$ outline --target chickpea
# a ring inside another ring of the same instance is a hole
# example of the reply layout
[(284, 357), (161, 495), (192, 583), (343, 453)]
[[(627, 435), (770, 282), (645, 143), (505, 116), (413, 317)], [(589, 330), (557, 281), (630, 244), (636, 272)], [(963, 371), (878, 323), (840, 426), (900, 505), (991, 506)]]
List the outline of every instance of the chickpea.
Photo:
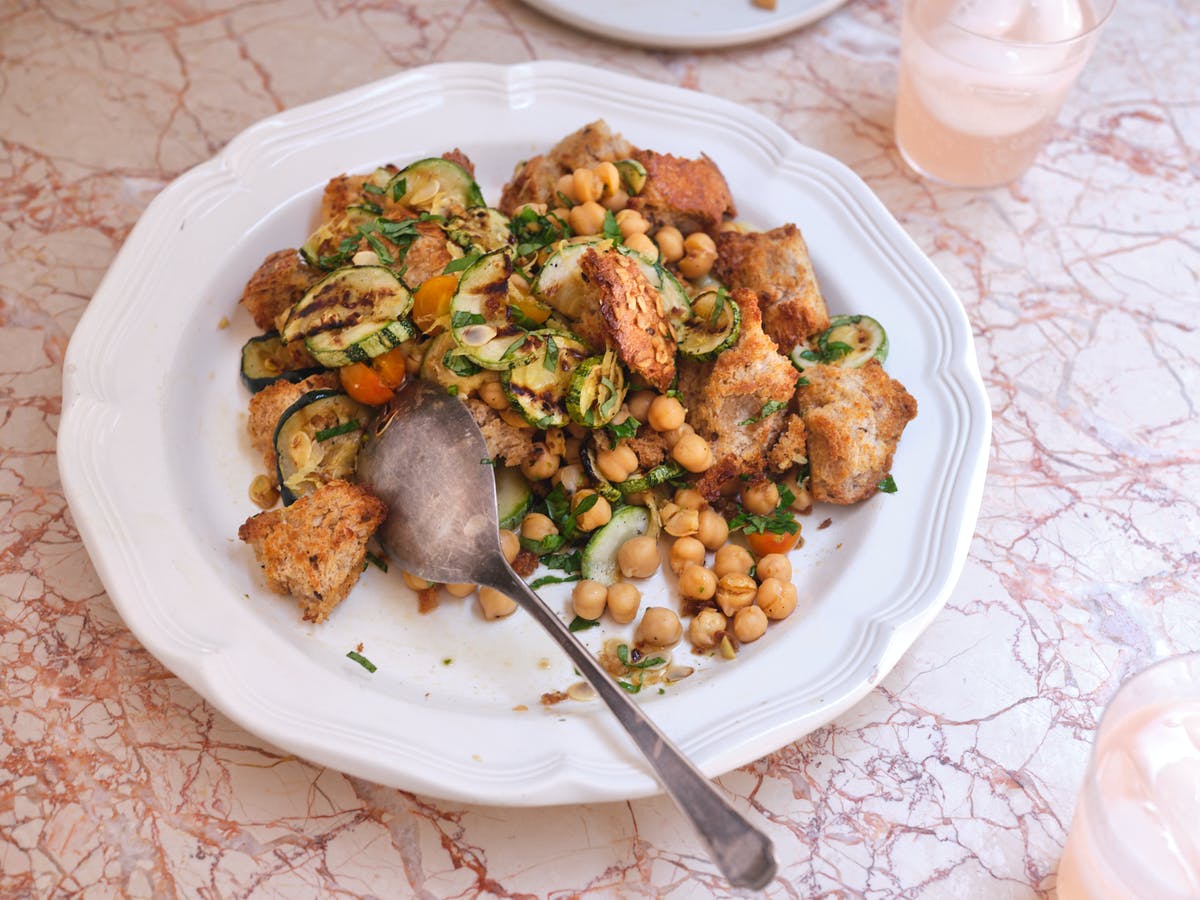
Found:
[(681, 537), (673, 542), (669, 552), (669, 564), (671, 569), (677, 576), (690, 564), (694, 564), (702, 566), (705, 558), (705, 547), (700, 541), (693, 537)]
[(648, 490), (624, 495), (624, 499), (631, 505), (647, 507), (648, 499), (651, 494)]
[(685, 423), (677, 429), (670, 431), (661, 433), (664, 441), (669, 449), (673, 450), (682, 438), (688, 435), (696, 434), (691, 425)]
[(684, 257), (684, 245), (682, 233), (674, 226), (665, 226), (657, 231), (654, 236), (654, 240), (660, 251), (664, 262), (676, 262)]
[(689, 624), (688, 633), (689, 639), (693, 646), (701, 650), (707, 650), (715, 648), (721, 637), (727, 625), (727, 618), (716, 609), (706, 608), (701, 610), (694, 616)]
[(730, 574), (743, 574), (748, 576), (754, 565), (754, 559), (748, 550), (736, 544), (725, 544), (716, 551), (713, 568), (718, 577)]
[(737, 610), (733, 618), (733, 633), (737, 640), (743, 643), (753, 642), (765, 634), (768, 623), (768, 618), (764, 611), (756, 606), (748, 606)]
[(488, 381), (481, 385), (478, 390), (479, 398), (492, 409), (499, 410), (505, 410), (509, 409), (509, 401), (499, 381)]
[(611, 506), (607, 500), (592, 490), (581, 490), (576, 493), (572, 499), (572, 510), (578, 509), (587, 497), (595, 497), (593, 504), (585, 511), (577, 515), (576, 522), (578, 528), (584, 531), (592, 531), (606, 524), (611, 520), (612, 514)]
[(635, 632), (635, 641), (638, 645), (650, 648), (669, 648), (678, 643), (682, 634), (682, 625), (676, 613), (664, 607), (649, 607), (644, 613)]
[(477, 586), (470, 583), (449, 583), (444, 586), (449, 594), (457, 598), (464, 598), (474, 592)]
[(581, 204), (598, 201), (603, 191), (603, 186), (599, 177), (592, 169), (584, 168), (576, 168), (572, 174), (572, 185), (574, 199)]
[(647, 237), (644, 233), (635, 233), (624, 241), (626, 247), (637, 252), (652, 261), (658, 258), (658, 249), (651, 239)]
[(695, 536), (699, 529), (699, 513), (695, 510), (682, 508), (672, 504), (666, 504), (661, 511), (663, 523), (663, 530), (673, 537)]
[(542, 216), (546, 214), (548, 210), (547, 205), (542, 203), (524, 203), (518, 211), (518, 214), (523, 213), (526, 209), (531, 210), (534, 215), (538, 216)]
[(605, 217), (605, 209), (593, 199), (571, 208), (568, 219), (572, 230), (578, 235), (592, 235), (602, 233)]
[(775, 579), (786, 584), (791, 582), (793, 572), (791, 563), (785, 554), (774, 553), (765, 555), (759, 559), (756, 568), (756, 576), (761, 583), (767, 579)]
[(603, 161), (592, 169), (601, 186), (603, 197), (612, 197), (621, 187), (620, 175), (614, 163), (610, 161)]
[(615, 220), (623, 238), (627, 239), (636, 234), (643, 234), (649, 230), (650, 225), (639, 211), (626, 209), (615, 215)]
[(677, 264), (680, 274), (690, 281), (697, 281), (710, 273), (715, 260), (704, 256), (693, 256), (689, 255), (681, 259)]
[(627, 624), (635, 619), (640, 608), (641, 592), (635, 585), (627, 582), (619, 582), (609, 587), (607, 594), (607, 609), (613, 620), (619, 624)]
[(806, 513), (810, 511), (813, 505), (813, 498), (809, 489), (807, 479), (802, 486), (794, 476), (788, 476), (783, 479), (783, 483), (792, 493), (795, 497), (789, 507), (795, 512)]
[(580, 201), (574, 194), (574, 179), (572, 174), (564, 174), (557, 179), (555, 186), (556, 197), (560, 193), (568, 199), (572, 205)]
[(720, 577), (718, 581), (716, 597), (718, 604), (726, 616), (731, 616), (738, 610), (753, 604), (756, 598), (758, 586), (748, 574), (730, 573)]
[(611, 450), (601, 451), (596, 454), (596, 463), (601, 475), (611, 482), (618, 483), (626, 480), (637, 470), (638, 464), (637, 456), (627, 444), (621, 444)]
[(672, 449), (671, 453), (673, 458), (688, 471), (695, 473), (704, 472), (712, 466), (714, 461), (710, 446), (706, 440), (695, 433), (682, 436)]
[(565, 451), (565, 442), (564, 433), (561, 428), (551, 428), (546, 430), (545, 435), (545, 446), (551, 452), (561, 457)]
[(530, 513), (523, 518), (521, 525), (521, 537), (534, 542), (538, 542), (548, 536), (558, 534), (558, 528), (550, 518), (540, 513)]
[(615, 213), (626, 208), (630, 198), (626, 191), (619, 188), (610, 196), (601, 201), (603, 206), (607, 209)]
[(719, 581), (714, 572), (700, 564), (691, 563), (684, 566), (679, 578), (679, 588), (681, 593), (686, 599), (706, 601), (711, 600), (717, 595)]
[(522, 474), (528, 479), (534, 481), (550, 478), (558, 471), (560, 464), (560, 457), (549, 450), (544, 443), (535, 443), (533, 446), (534, 454), (532, 458), (522, 463), (520, 467)]
[(502, 529), (499, 531), (501, 548), (507, 562), (510, 564), (514, 561), (520, 550), (520, 540), (516, 533), (507, 529)]
[(794, 586), (772, 577), (764, 579), (759, 586), (754, 604), (760, 607), (769, 619), (784, 619), (793, 613), (797, 604), (797, 596)]
[(653, 400), (648, 410), (648, 422), (655, 431), (662, 432), (672, 431), (684, 425), (686, 413), (681, 403), (676, 398), (662, 395)]
[(572, 592), (572, 604), (575, 615), (587, 620), (598, 620), (604, 611), (608, 592), (605, 586), (595, 581), (589, 580), (582, 580), (576, 584)]
[(433, 582), (418, 577), (407, 572), (402, 572), (402, 579), (409, 588), (414, 591), (419, 591), (427, 589), (433, 586)]
[(617, 561), (619, 568), (624, 577), (647, 578), (659, 569), (660, 559), (656, 539), (647, 535), (641, 535), (625, 541), (618, 550)]
[(648, 421), (648, 411), (651, 404), (658, 395), (652, 390), (643, 390), (628, 395), (626, 402), (630, 414), (640, 422), (644, 423)]
[(741, 501), (743, 506), (748, 512), (759, 515), (770, 515), (780, 504), (780, 495), (778, 489), (774, 483), (765, 480), (746, 484), (741, 488)]
[(517, 603), (509, 597), (499, 591), (489, 587), (480, 587), (479, 592), (479, 605), (486, 619), (493, 620), (507, 616), (513, 613), (517, 607)]
[(713, 509), (705, 509), (700, 512), (697, 536), (707, 550), (715, 551), (725, 544), (728, 539), (729, 527), (724, 517)]
[(707, 507), (707, 502), (699, 491), (693, 488), (679, 488), (674, 495), (674, 503), (682, 508), (700, 511)]
[(570, 208), (561, 206), (553, 209), (550, 213), (550, 217), (555, 218), (563, 222), (567, 222), (569, 218)]
[(714, 258), (717, 254), (717, 248), (713, 239), (705, 232), (698, 231), (691, 234), (684, 239), (683, 244), (685, 255), (704, 254), (711, 254)]

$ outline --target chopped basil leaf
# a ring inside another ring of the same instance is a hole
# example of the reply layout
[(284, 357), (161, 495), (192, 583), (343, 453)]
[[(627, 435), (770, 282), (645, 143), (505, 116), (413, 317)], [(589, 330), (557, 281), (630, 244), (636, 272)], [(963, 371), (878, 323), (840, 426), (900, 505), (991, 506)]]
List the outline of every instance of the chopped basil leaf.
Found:
[(530, 587), (535, 590), (541, 587), (551, 584), (568, 583), (580, 580), (581, 575), (577, 574), (569, 574), (564, 576), (543, 576), (530, 583)]
[(606, 430), (615, 441), (619, 441), (625, 439), (635, 436), (638, 429), (641, 423), (634, 416), (630, 416), (621, 423), (610, 423), (605, 426)]
[(386, 573), (388, 570), (388, 565), (385, 559), (368, 550), (366, 553), (366, 558), (367, 562), (374, 565)]
[(539, 556), (554, 552), (560, 549), (565, 543), (565, 538), (560, 534), (549, 534), (537, 541), (524, 537), (520, 538), (521, 547)]
[(549, 554), (541, 559), (541, 564), (547, 568), (563, 571), (569, 573), (579, 573), (581, 569), (581, 555), (578, 549), (566, 552)]
[(442, 274), (450, 274), (462, 271), (470, 267), (479, 259), (482, 254), (478, 253), (471, 253), (460, 258), (451, 260), (443, 269)]
[(543, 368), (548, 371), (553, 372), (557, 370), (559, 355), (559, 348), (553, 336), (548, 336), (546, 342), (546, 351), (543, 360)]
[(787, 407), (786, 402), (780, 401), (769, 401), (762, 406), (759, 413), (738, 423), (739, 426), (746, 426), (754, 424)]
[(498, 461), (492, 458), (485, 457), (480, 459), (480, 464), (495, 467)]
[(617, 680), (618, 685), (628, 692), (636, 694), (641, 691), (641, 683), (635, 684), (628, 682)]
[(330, 439), (359, 429), (360, 425), (359, 420), (355, 419), (350, 421), (317, 431), (314, 436), (317, 442), (322, 442)]
[(377, 667), (368, 659), (357, 652), (353, 650), (346, 653), (346, 657), (357, 663), (369, 672), (373, 673), (377, 671)]
[(479, 324), (486, 324), (486, 320), (483, 315), (476, 313), (472, 313), (460, 310), (454, 313), (451, 319), (451, 324), (452, 328), (462, 328)]
[(572, 632), (576, 632), (588, 629), (600, 625), (599, 620), (590, 620), (576, 615), (568, 626), (568, 630)]
[(406, 178), (393, 179), (390, 185), (391, 193), (391, 198), (394, 203), (399, 203), (407, 192)]
[(455, 350), (451, 349), (446, 352), (443, 358), (443, 364), (448, 370), (461, 377), (469, 377), (477, 374), (483, 370), (466, 356)]
[(606, 210), (603, 223), (603, 236), (618, 245), (622, 243), (622, 235), (612, 210)]
[(459, 385), (451, 385), (446, 388), (448, 394), (451, 396), (457, 396), (460, 391)]
[(877, 483), (878, 490), (885, 493), (896, 493), (898, 488), (891, 474), (889, 474)]

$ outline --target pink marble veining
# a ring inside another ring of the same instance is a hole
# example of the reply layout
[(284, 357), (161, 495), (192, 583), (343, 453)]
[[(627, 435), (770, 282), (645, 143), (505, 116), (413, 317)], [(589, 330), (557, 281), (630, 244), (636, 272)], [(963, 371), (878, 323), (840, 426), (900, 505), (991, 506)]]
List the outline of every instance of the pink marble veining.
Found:
[(856, 0), (814, 27), (756, 46), (702, 54), (658, 53), (602, 44), (505, 0), (183, 2), (12, 2), (0, 9), (0, 896), (706, 896), (728, 892), (668, 800), (516, 811), (447, 803), (387, 789), (300, 761), (236, 728), (154, 660), (121, 624), (82, 548), (58, 481), (54, 451), (65, 345), (92, 292), (141, 210), (162, 186), (262, 116), (419, 64), (451, 60), (577, 59), (728, 97), (760, 110), (804, 142), (844, 160), (868, 182), (957, 289), (970, 314), (996, 419), (987, 490), (966, 570), (948, 605), (878, 690), (831, 726), (721, 780), (775, 840), (781, 868), (768, 896), (1035, 896), (1049, 893), (1094, 725), (1119, 680), (1154, 657), (1200, 647), (1200, 425), (1200, 311), (1200, 72), (1189, 35), (1200, 29), (1195, 3), (1122, 2), (1036, 167), (1015, 186), (984, 192), (950, 191), (908, 173), (891, 140), (899, 4)]

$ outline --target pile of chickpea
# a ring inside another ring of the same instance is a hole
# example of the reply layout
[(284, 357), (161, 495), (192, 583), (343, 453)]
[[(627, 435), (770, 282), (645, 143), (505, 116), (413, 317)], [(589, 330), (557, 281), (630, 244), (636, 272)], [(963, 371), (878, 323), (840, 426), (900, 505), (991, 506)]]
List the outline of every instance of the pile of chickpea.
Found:
[(698, 230), (685, 236), (675, 226), (663, 226), (651, 232), (652, 224), (637, 210), (627, 208), (630, 198), (623, 187), (618, 169), (612, 162), (605, 161), (591, 168), (579, 168), (560, 177), (556, 185), (556, 196), (570, 204), (550, 209), (545, 204), (527, 204), (538, 215), (550, 213), (567, 222), (576, 236), (599, 236), (603, 234), (606, 212), (613, 212), (625, 246), (653, 260), (661, 256), (663, 264), (674, 264), (685, 278), (694, 281), (708, 275), (717, 258), (716, 244), (708, 234)]

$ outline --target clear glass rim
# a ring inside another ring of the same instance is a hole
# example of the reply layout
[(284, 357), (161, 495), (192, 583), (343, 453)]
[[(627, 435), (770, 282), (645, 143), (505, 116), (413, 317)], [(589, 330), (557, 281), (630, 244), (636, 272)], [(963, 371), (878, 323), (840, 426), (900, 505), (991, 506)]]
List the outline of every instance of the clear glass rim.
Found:
[(1166, 668), (1200, 666), (1200, 651), (1189, 651), (1155, 660), (1122, 681), (1108, 701), (1097, 725), (1079, 795), (1085, 798), (1090, 809), (1091, 822), (1086, 826), (1103, 837), (1105, 852), (1120, 857), (1123, 863), (1131, 861), (1137, 864), (1137, 856), (1129, 852), (1114, 829), (1109, 812), (1101, 801), (1096, 766), (1098, 738), (1113, 714), (1113, 709), (1119, 697), (1136, 682), (1140, 682), (1149, 676)]
[[(974, 39), (1003, 47), (1032, 48), (1030, 49), (1064, 47), (1083, 42), (1099, 31), (1111, 16), (1116, 7), (1116, 0), (1099, 0), (1092, 6), (1097, 12), (1096, 19), (1089, 28), (1073, 36), (1055, 41), (1035, 41), (1011, 40), (977, 32), (958, 24), (951, 20), (946, 23), (955, 30)], [(912, 0), (913, 5), (921, 0)]]

